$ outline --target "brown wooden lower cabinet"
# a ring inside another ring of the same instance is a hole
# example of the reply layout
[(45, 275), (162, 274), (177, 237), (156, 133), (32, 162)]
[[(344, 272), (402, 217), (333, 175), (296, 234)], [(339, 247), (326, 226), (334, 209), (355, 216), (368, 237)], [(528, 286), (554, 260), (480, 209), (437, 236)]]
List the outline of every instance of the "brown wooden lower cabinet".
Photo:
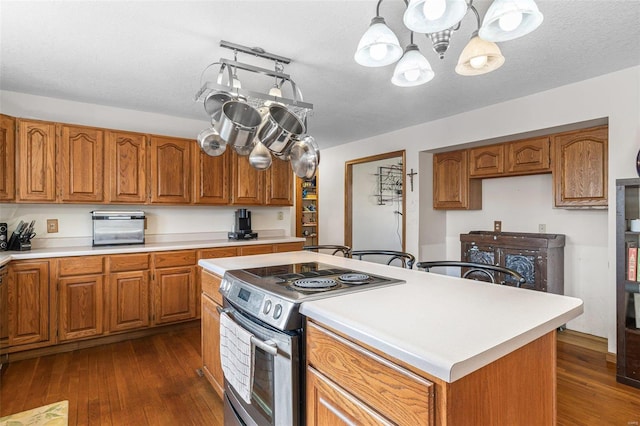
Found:
[(154, 273), (154, 324), (160, 324), (191, 319), (196, 317), (196, 270), (195, 266), (180, 267), (161, 269), (156, 269)]
[(149, 272), (145, 270), (137, 271), (119, 272), (110, 275), (108, 287), (108, 302), (109, 310), (108, 314), (109, 320), (108, 330), (111, 332), (131, 330), (148, 327), (150, 323), (149, 300)]
[(220, 355), (220, 336), (219, 332), (220, 324), (220, 315), (217, 309), (222, 306), (222, 297), (218, 291), (221, 278), (207, 272), (202, 272), (202, 280), (201, 319), (202, 323), (201, 344), (203, 368), (203, 373), (218, 395), (222, 398), (224, 381)]
[(103, 275), (84, 276), (59, 278), (58, 283), (58, 304), (59, 308), (58, 329), (58, 341), (64, 341), (74, 339), (99, 336), (104, 333), (103, 320), (104, 311), (103, 290), (104, 279)]
[(307, 321), (306, 349), (307, 355), (307, 397), (306, 412), (308, 425), (376, 424), (465, 426), (485, 424), (506, 425), (551, 425), (556, 423), (555, 383), (556, 371), (556, 337), (553, 331), (477, 370), (451, 383), (445, 381), (311, 321)]

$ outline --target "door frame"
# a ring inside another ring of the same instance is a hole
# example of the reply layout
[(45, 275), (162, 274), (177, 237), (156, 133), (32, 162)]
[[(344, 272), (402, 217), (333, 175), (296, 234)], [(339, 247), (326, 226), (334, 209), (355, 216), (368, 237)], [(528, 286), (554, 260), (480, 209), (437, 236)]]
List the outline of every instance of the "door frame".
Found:
[(402, 188), (403, 192), (402, 197), (402, 251), (405, 251), (406, 243), (406, 150), (401, 150), (350, 160), (345, 162), (345, 179), (344, 204), (345, 208), (344, 215), (344, 245), (352, 247), (353, 238), (352, 233), (353, 229), (352, 224), (353, 215), (352, 208), (353, 182), (353, 166), (364, 163), (399, 157), (401, 157), (402, 163)]

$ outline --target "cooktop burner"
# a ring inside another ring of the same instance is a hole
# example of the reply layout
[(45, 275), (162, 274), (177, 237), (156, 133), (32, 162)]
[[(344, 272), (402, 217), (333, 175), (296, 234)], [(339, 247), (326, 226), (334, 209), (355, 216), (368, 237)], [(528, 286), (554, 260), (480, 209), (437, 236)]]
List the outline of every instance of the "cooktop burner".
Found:
[(329, 290), (334, 287), (338, 286), (338, 282), (335, 279), (318, 277), (316, 278), (306, 278), (298, 279), (292, 282), (290, 286), (296, 289), (306, 291), (324, 291)]

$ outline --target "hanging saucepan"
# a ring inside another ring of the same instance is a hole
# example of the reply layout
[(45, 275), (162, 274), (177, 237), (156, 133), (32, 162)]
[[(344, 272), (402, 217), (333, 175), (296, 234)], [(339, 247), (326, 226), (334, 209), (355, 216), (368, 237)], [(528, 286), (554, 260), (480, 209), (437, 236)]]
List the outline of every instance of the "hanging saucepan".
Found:
[(312, 137), (306, 137), (301, 140), (295, 142), (291, 147), (289, 153), (291, 166), (296, 176), (305, 179), (311, 179), (315, 174), (317, 166), (319, 162), (319, 152)]
[(224, 91), (216, 90), (208, 94), (204, 101), (204, 108), (207, 113), (211, 116), (213, 122), (217, 122), (220, 120), (224, 103), (234, 98), (232, 94)]
[(284, 153), (293, 143), (297, 137), (305, 132), (305, 127), (302, 121), (297, 116), (282, 105), (272, 104), (269, 108), (266, 120), (258, 132), (258, 138), (268, 149), (277, 154)]
[(200, 148), (207, 154), (211, 156), (217, 156), (221, 155), (225, 152), (227, 144), (220, 136), (217, 131), (213, 128), (207, 128), (200, 132), (197, 138)]
[(254, 143), (254, 139), (261, 121), (261, 116), (257, 110), (247, 103), (235, 100), (230, 100), (225, 103), (222, 108), (222, 113), (218, 127), (218, 131), (222, 139), (233, 146), (240, 155), (248, 155), (253, 147)]

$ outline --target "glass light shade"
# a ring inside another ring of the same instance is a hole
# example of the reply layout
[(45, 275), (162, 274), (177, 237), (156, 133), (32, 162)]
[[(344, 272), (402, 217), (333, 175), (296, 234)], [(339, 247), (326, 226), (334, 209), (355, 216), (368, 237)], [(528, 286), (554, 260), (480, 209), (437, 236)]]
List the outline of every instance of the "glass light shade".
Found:
[(429, 62), (420, 52), (416, 44), (410, 44), (406, 49), (403, 56), (395, 67), (391, 81), (394, 85), (402, 87), (412, 87), (426, 83), (434, 78), (434, 73)]
[(370, 26), (361, 39), (358, 45), (354, 58), (358, 64), (369, 67), (377, 67), (389, 65), (397, 61), (402, 55), (402, 50), (397, 37), (392, 30), (387, 27), (383, 18), (376, 15), (372, 20)]
[(504, 64), (505, 59), (496, 43), (485, 41), (475, 34), (463, 50), (460, 56), (455, 70), (458, 74), (466, 76), (471, 76), (484, 74), (495, 70)]
[(500, 42), (512, 40), (525, 35), (535, 30), (543, 22), (543, 15), (539, 10), (534, 0), (495, 0), (488, 9), (479, 32), (480, 37), (485, 40), (495, 42)]
[(282, 97), (282, 93), (280, 88), (274, 85), (271, 89), (270, 89), (268, 94), (271, 96)]
[[(433, 14), (429, 13), (430, 2), (435, 0), (411, 0), (404, 13), (403, 20), (406, 27), (415, 32), (422, 33), (432, 33), (441, 31), (449, 28), (460, 22), (465, 15), (468, 9), (468, 3), (464, 0), (445, 0), (446, 6), (443, 13), (434, 10)], [(428, 16), (432, 17), (436, 17), (441, 14), (437, 19), (429, 19)], [(433, 6), (440, 8), (436, 2)]]

